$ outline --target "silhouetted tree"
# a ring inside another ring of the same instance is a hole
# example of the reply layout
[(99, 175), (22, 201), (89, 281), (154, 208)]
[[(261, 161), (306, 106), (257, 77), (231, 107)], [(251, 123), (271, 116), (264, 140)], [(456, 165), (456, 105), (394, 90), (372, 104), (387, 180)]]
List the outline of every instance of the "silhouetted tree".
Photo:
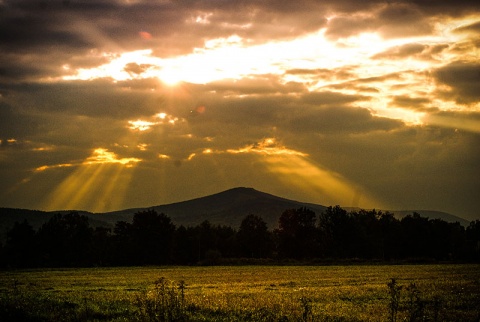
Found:
[(5, 248), (2, 242), (0, 240), (0, 267), (5, 267), (8, 259)]
[(309, 209), (304, 207), (297, 209), (290, 209), (283, 212), (279, 219), (279, 228), (275, 231), (278, 239), (278, 248), (279, 256), (289, 258), (302, 259), (314, 257), (317, 252), (317, 237), (315, 224), (316, 220), (315, 212)]
[(115, 225), (111, 239), (112, 249), (112, 253), (110, 254), (112, 261), (115, 265), (130, 265), (135, 263), (135, 258), (136, 252), (134, 243), (133, 238), (133, 231), (132, 224), (124, 221), (118, 221)]
[(237, 233), (232, 227), (224, 225), (214, 225), (213, 229), (215, 237), (215, 249), (219, 251), (219, 252), (223, 258), (233, 257), (237, 255), (238, 251), (238, 248), (236, 239)]
[(380, 232), (382, 255), (383, 259), (391, 260), (390, 259), (400, 258), (402, 251), (402, 243), (403, 237), (400, 222), (398, 219), (396, 219), (392, 213), (387, 212), (385, 213), (379, 213), (378, 220)]
[(91, 258), (92, 236), (93, 230), (89, 227), (88, 217), (81, 215), (77, 212), (72, 212), (65, 215), (59, 214), (54, 215), (49, 221), (42, 225), (38, 232), (38, 236), (39, 244), (41, 248), (43, 257), (42, 260), (45, 265), (62, 266), (83, 266), (91, 264)]
[(170, 260), (172, 241), (175, 230), (175, 226), (169, 217), (162, 213), (158, 214), (155, 210), (151, 209), (152, 210), (141, 211), (134, 214), (132, 226), (132, 243), (134, 247), (135, 255), (136, 264), (167, 264)]
[(431, 235), (431, 227), (428, 218), (422, 217), (417, 213), (415, 211), (414, 213), (403, 218), (401, 222), (402, 231), (404, 236), (403, 241), (403, 247), (402, 247), (405, 257), (420, 258), (431, 257), (432, 242)]
[(355, 229), (352, 229), (350, 252), (349, 256), (360, 258), (372, 259), (373, 258), (382, 258), (383, 254), (382, 239), (380, 225), (378, 217), (383, 215), (375, 210), (361, 210), (357, 212), (351, 212), (349, 216), (351, 217)]
[(467, 250), (465, 256), (471, 260), (480, 261), (480, 220), (476, 220), (471, 222), (466, 229), (465, 240), (466, 238), (466, 246)]
[(105, 266), (113, 264), (113, 259), (112, 255), (114, 254), (113, 244), (113, 240), (111, 234), (111, 229), (103, 227), (97, 227), (93, 230), (92, 239), (92, 243), (91, 260), (92, 264), (101, 266)]
[(191, 227), (187, 228), (182, 225), (176, 229), (173, 240), (172, 247), (172, 259), (174, 263), (184, 265), (188, 265), (196, 263), (198, 260), (198, 247), (197, 240), (194, 228)]
[(213, 229), (211, 224), (207, 219), (199, 225), (194, 228), (195, 241), (197, 253), (196, 262), (202, 261), (205, 257), (206, 252), (209, 250), (216, 250), (216, 240)]
[(351, 216), (348, 215), (347, 211), (337, 205), (334, 207), (328, 207), (325, 211), (320, 214), (318, 224), (321, 241), (321, 247), (324, 255), (328, 257), (341, 258), (351, 257), (351, 249), (354, 242), (355, 231), (355, 226)]
[(466, 228), (457, 223), (449, 223), (439, 219), (430, 220), (414, 213), (398, 221), (392, 213), (384, 213), (373, 210), (363, 210), (348, 212), (340, 206), (326, 208), (319, 216), (317, 227), (315, 213), (306, 208), (284, 210), (279, 219), (279, 228), (272, 233), (259, 215), (248, 215), (242, 221), (238, 232), (231, 227), (213, 225), (207, 220), (194, 227), (180, 226), (177, 230), (169, 217), (154, 210), (140, 211), (134, 215), (132, 223), (117, 221), (112, 235), (110, 229), (99, 227), (92, 229), (89, 225), (88, 218), (75, 212), (54, 215), (36, 232), (27, 221), (16, 223), (7, 232), (6, 244), (0, 248), (0, 266), (21, 267), (36, 266), (137, 265), (160, 264), (220, 264), (223, 258), (246, 257), (261, 258), (271, 256), (276, 249), (280, 258), (307, 259), (315, 257), (385, 259), (421, 258), (443, 260), (465, 260), (480, 261), (480, 220), (474, 221)]
[(262, 218), (256, 215), (250, 214), (242, 220), (237, 236), (239, 246), (240, 256), (244, 257), (263, 258), (269, 257), (271, 255), (272, 243), (272, 239), (265, 222)]
[(7, 238), (5, 248), (6, 255), (8, 259), (8, 265), (15, 267), (29, 267), (37, 265), (37, 246), (34, 229), (25, 219), (22, 223), (15, 222), (14, 226), (7, 232)]

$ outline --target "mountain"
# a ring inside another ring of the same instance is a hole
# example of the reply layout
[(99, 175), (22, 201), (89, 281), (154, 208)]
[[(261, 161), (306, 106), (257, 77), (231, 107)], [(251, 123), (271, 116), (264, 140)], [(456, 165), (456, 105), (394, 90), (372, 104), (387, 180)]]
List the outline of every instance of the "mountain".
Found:
[[(136, 208), (104, 213), (92, 213), (78, 210), (80, 214), (88, 216), (91, 226), (113, 228), (116, 222), (121, 221), (131, 222), (135, 213), (153, 208), (157, 213), (163, 213), (170, 217), (175, 225), (194, 226), (206, 220), (215, 225), (226, 225), (237, 229), (243, 219), (250, 214), (259, 215), (267, 224), (269, 229), (273, 230), (278, 227), (278, 220), (281, 214), (287, 209), (296, 209), (302, 207), (306, 207), (318, 214), (322, 213), (326, 208), (325, 206), (286, 199), (250, 188), (238, 187), (215, 194), (186, 201), (143, 208)], [(71, 211), (55, 211), (49, 212), (33, 210), (5, 208), (0, 208), (0, 240), (4, 240), (7, 232), (16, 221), (20, 222), (26, 219), (36, 230), (56, 213), (67, 213)], [(441, 219), (448, 222), (458, 222), (465, 227), (470, 223), (466, 220), (444, 212), (424, 210), (405, 210), (401, 211), (391, 211), (396, 217), (400, 219), (409, 214), (416, 212), (425, 217), (432, 219)], [(358, 208), (343, 208), (348, 211), (359, 210)]]
[(317, 213), (321, 213), (326, 207), (319, 205), (304, 203), (279, 197), (250, 188), (238, 187), (215, 194), (186, 201), (146, 208), (135, 208), (101, 214), (102, 221), (115, 222), (119, 220), (129, 221), (133, 218), (133, 214), (139, 211), (149, 209), (153, 209), (159, 213), (163, 213), (170, 217), (176, 225), (193, 226), (197, 225), (206, 220), (213, 224), (230, 226), (235, 228), (239, 227), (241, 222), (247, 215), (252, 214), (261, 216), (270, 229), (277, 228), (280, 215), (287, 209), (294, 209), (302, 207), (307, 207)]

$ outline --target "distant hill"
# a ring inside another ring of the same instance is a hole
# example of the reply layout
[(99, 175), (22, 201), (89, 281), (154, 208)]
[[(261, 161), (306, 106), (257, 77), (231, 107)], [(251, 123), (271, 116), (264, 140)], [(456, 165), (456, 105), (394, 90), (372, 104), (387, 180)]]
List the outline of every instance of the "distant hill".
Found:
[[(0, 241), (5, 241), (7, 232), (17, 222), (23, 222), (25, 219), (36, 231), (55, 214), (59, 213), (64, 214), (71, 212), (67, 210), (46, 212), (46, 211), (11, 208), (0, 208)], [(114, 227), (114, 223), (103, 221), (101, 217), (85, 211), (78, 211), (79, 214), (88, 216), (90, 225), (93, 227), (103, 227), (112, 228)]]
[[(440, 219), (452, 223), (459, 222), (462, 226), (467, 227), (470, 223), (470, 221), (454, 215), (447, 213), (439, 211), (427, 210), (380, 210), (383, 212), (389, 212), (394, 214), (395, 218), (400, 220), (408, 215), (412, 215), (414, 213), (418, 213), (420, 216), (431, 219)], [(348, 211), (357, 211), (361, 209), (357, 207), (341, 207)], [(376, 210), (380, 211), (379, 209)]]
[(136, 208), (101, 214), (102, 221), (115, 222), (119, 220), (129, 221), (133, 218), (133, 214), (139, 211), (149, 209), (153, 209), (159, 213), (163, 213), (169, 216), (176, 225), (192, 226), (197, 225), (206, 220), (217, 225), (225, 225), (238, 228), (241, 222), (247, 215), (252, 214), (261, 216), (270, 229), (277, 228), (280, 215), (287, 209), (294, 209), (302, 207), (307, 207), (317, 213), (321, 213), (326, 207), (319, 205), (299, 202), (279, 197), (250, 188), (238, 187), (215, 194), (186, 201), (146, 208)]
[[(277, 228), (280, 215), (287, 209), (296, 209), (302, 207), (306, 207), (318, 214), (322, 213), (326, 208), (325, 206), (286, 199), (256, 190), (252, 188), (238, 187), (211, 195), (181, 202), (142, 208), (136, 208), (104, 213), (92, 213), (78, 210), (80, 214), (88, 216), (91, 226), (95, 227), (99, 226), (113, 228), (116, 222), (121, 221), (131, 222), (135, 213), (145, 210), (153, 209), (159, 213), (163, 213), (170, 217), (175, 225), (194, 226), (206, 220), (215, 225), (226, 225), (237, 229), (243, 219), (250, 214), (261, 216), (271, 230)], [(26, 219), (36, 230), (56, 213), (69, 213), (65, 210), (48, 212), (35, 210), (0, 208), (0, 240), (4, 240), (7, 232), (16, 221), (20, 222)], [(432, 219), (441, 219), (448, 222), (458, 222), (466, 227), (470, 223), (467, 220), (447, 213), (427, 210), (405, 210), (401, 211), (391, 211), (396, 217), (400, 219), (409, 214), (416, 212), (425, 217)], [(343, 208), (349, 211), (359, 208)]]
[(443, 220), (447, 222), (458, 222), (462, 225), (466, 227), (470, 224), (470, 221), (454, 215), (447, 213), (438, 211), (426, 210), (408, 210), (410, 211), (403, 210), (397, 211), (399, 210), (389, 211), (394, 214), (396, 218), (401, 219), (408, 215), (410, 215), (415, 212), (419, 214), (424, 217), (431, 219), (439, 219)]

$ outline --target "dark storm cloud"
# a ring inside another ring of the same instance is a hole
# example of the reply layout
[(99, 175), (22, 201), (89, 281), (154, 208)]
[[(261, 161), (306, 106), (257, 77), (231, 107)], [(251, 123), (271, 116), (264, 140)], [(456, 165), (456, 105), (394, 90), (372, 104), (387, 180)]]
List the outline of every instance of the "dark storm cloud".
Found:
[(478, 90), (480, 87), (480, 64), (470, 62), (458, 61), (449, 64), (434, 71), (433, 74), (438, 83), (448, 85), (450, 90), (441, 92), (446, 97), (452, 99), (462, 104), (474, 103), (480, 101), (480, 91)]

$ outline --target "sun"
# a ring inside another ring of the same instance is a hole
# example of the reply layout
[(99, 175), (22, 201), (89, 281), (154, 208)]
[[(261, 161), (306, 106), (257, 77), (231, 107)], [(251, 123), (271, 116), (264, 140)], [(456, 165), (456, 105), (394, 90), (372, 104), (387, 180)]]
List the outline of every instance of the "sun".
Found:
[(184, 74), (183, 76), (184, 72), (181, 69), (173, 67), (167, 67), (161, 69), (158, 75), (158, 77), (160, 81), (168, 86), (172, 87), (176, 86), (180, 83), (185, 79)]

